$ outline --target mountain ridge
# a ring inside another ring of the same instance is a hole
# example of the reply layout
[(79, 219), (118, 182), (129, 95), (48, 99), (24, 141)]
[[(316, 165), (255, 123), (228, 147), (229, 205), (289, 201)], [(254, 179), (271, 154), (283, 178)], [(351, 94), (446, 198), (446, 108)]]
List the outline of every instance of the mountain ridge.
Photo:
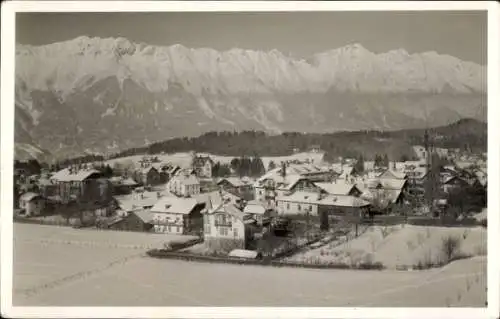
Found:
[(41, 46), (18, 45), (16, 49), (16, 138), (16, 142), (32, 144), (62, 157), (85, 152), (111, 152), (177, 136), (196, 136), (211, 130), (255, 129), (278, 133), (293, 130), (315, 132), (368, 129), (396, 129), (449, 123), (460, 116), (486, 119), (486, 67), (434, 52), (412, 53), (399, 49), (377, 54), (355, 44), (315, 54), (305, 59), (290, 58), (277, 50), (265, 51), (235, 49), (220, 52), (209, 48), (191, 49), (179, 44), (165, 47), (134, 43), (124, 38), (91, 38), (83, 36), (72, 40)]

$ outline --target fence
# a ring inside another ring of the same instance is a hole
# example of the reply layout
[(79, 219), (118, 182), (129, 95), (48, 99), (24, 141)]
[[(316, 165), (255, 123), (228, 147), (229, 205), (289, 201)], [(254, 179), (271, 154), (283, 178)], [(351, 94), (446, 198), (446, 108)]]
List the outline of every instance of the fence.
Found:
[(317, 269), (346, 269), (369, 270), (380, 270), (384, 268), (382, 264), (362, 264), (350, 266), (350, 265), (340, 263), (316, 264), (293, 262), (278, 260), (254, 259), (246, 259), (240, 258), (223, 256), (225, 257), (200, 255), (189, 253), (183, 253), (171, 251), (152, 249), (147, 252), (147, 255), (154, 258), (165, 259), (174, 259), (187, 261), (191, 261), (213, 263), (224, 263), (229, 264), (250, 265), (267, 266), (282, 267), (306, 268)]

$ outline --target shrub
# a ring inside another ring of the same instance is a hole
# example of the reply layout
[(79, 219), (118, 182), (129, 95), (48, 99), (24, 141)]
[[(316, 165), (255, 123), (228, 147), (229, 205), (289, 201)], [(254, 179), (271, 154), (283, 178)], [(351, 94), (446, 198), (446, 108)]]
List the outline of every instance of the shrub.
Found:
[(442, 239), (441, 248), (442, 258), (443, 256), (443, 262), (447, 263), (451, 261), (458, 253), (460, 248), (461, 243), (461, 239), (459, 237), (451, 236), (452, 235), (445, 237)]

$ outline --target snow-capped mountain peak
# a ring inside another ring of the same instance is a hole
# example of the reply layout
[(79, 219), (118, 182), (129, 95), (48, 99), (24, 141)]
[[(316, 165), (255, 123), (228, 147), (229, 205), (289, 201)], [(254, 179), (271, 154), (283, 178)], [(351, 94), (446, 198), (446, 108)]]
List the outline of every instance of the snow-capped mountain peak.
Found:
[[(372, 128), (399, 128), (422, 118), (422, 108), (437, 102), (408, 101), (407, 94), (436, 95), (459, 95), (460, 112), (468, 116), (474, 116), (477, 106), (485, 107), (483, 99), (475, 99), (486, 91), (486, 67), (435, 52), (409, 53), (401, 48), (382, 53), (374, 53), (357, 43), (300, 58), (293, 57), (289, 52), (252, 50), (237, 48), (221, 51), (210, 48), (189, 48), (180, 44), (161, 46), (133, 42), (125, 38), (101, 38), (82, 36), (71, 40), (40, 46), (18, 45), (16, 49), (16, 109), (22, 116), (22, 125), (17, 125), (44, 149), (102, 149), (103, 145), (133, 146), (144, 142), (144, 137), (151, 141), (171, 136), (199, 134), (211, 129), (262, 129), (275, 132), (286, 130), (326, 130)], [(454, 99), (451, 104), (441, 101), (432, 109), (436, 112), (458, 106)], [(441, 125), (446, 116), (434, 116)], [(384, 112), (392, 112), (397, 120), (390, 121), (391, 116)], [(132, 137), (132, 127), (136, 130), (138, 137)], [(342, 120), (336, 121), (337, 114), (342, 114)], [(103, 138), (100, 134), (108, 135), (112, 140)], [(472, 96), (472, 102), (462, 96)], [(373, 95), (369, 100), (363, 95)], [(49, 140), (57, 134), (56, 141)]]

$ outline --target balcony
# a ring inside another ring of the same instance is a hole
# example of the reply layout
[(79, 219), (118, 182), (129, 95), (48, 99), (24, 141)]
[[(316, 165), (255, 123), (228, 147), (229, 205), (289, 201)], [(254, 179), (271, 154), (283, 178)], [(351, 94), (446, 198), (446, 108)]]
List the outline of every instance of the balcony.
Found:
[(232, 222), (230, 221), (215, 221), (215, 223), (214, 223), (216, 227), (232, 227)]

